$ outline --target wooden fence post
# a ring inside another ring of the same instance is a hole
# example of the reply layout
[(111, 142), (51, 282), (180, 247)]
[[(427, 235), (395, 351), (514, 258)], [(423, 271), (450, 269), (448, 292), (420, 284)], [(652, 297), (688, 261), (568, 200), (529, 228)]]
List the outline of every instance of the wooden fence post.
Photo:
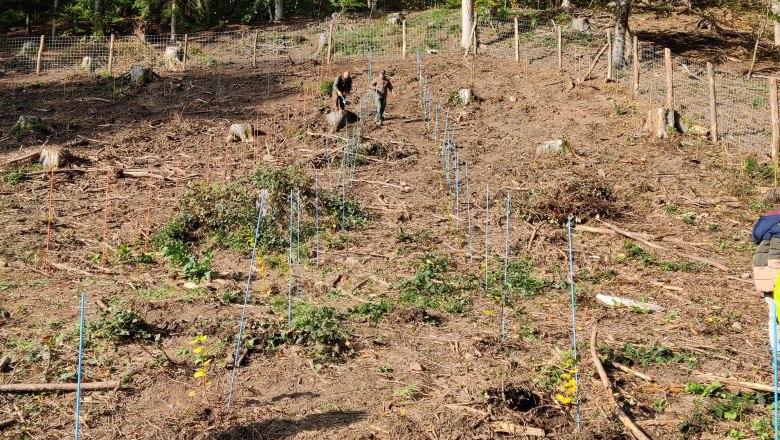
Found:
[(673, 81), (673, 68), (671, 51), (669, 48), (665, 48), (664, 51), (665, 66), (666, 78), (666, 86), (667, 90), (666, 99), (666, 108), (673, 111), (675, 110), (674, 90)]
[(713, 143), (718, 143), (718, 129), (716, 105), (716, 94), (714, 73), (712, 64), (708, 62), (707, 65), (708, 85), (709, 91), (710, 117), (711, 126), (710, 127), (711, 139)]
[(331, 64), (332, 50), (333, 34), (333, 30), (334, 28), (333, 23), (331, 23), (329, 29), (328, 41), (327, 58), (327, 64)]
[(519, 26), (518, 19), (516, 16), (514, 19), (514, 38), (515, 58), (515, 62), (519, 62), (520, 57), (519, 56)]
[(778, 108), (778, 102), (777, 79), (772, 76), (769, 80), (769, 93), (771, 114), (772, 146), (772, 152), (775, 174), (775, 187), (777, 187), (778, 179), (778, 162), (780, 159), (780, 111)]
[(42, 65), (42, 54), (44, 49), (45, 39), (45, 35), (41, 35), (40, 37), (40, 41), (37, 55), (36, 70), (36, 74), (40, 74)]
[(186, 70), (187, 57), (188, 49), (188, 34), (185, 34), (184, 37), (183, 55), (182, 64), (182, 71)]
[(253, 40), (253, 49), (252, 68), (256, 67), (257, 59), (257, 47), (259, 32), (259, 30), (255, 30)]
[(612, 29), (607, 29), (606, 33), (607, 37), (607, 69), (606, 78), (608, 81), (613, 79), (612, 76), (613, 65), (612, 58)]
[(112, 75), (113, 71), (114, 48), (115, 42), (115, 35), (111, 33), (110, 38), (109, 45), (108, 66), (108, 71), (109, 75)]
[(562, 30), (560, 25), (556, 25), (557, 33), (557, 47), (558, 53), (557, 51), (558, 59), (558, 69), (562, 71)]
[(638, 37), (634, 35), (633, 40), (633, 82), (634, 94), (638, 96), (639, 92), (640, 70), (640, 65), (638, 45), (639, 45)]
[(407, 35), (406, 20), (402, 20), (402, 57), (405, 61), (406, 58), (407, 50)]

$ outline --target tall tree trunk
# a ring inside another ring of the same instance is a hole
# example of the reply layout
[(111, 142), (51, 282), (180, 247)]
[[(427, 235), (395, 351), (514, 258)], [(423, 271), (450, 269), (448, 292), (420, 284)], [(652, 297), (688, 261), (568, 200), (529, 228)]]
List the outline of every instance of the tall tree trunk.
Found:
[(93, 14), (94, 12), (93, 23), (94, 28), (93, 30), (93, 34), (98, 35), (103, 35), (104, 33), (103, 21), (102, 4), (102, 0), (94, 0), (94, 9)]
[(171, 33), (171, 41), (176, 41), (177, 25), (177, 13), (178, 15), (177, 0), (171, 0), (171, 19), (170, 23)]
[(776, 17), (780, 16), (780, 0), (771, 0), (771, 9), (773, 13), (775, 18), (774, 23), (774, 43), (775, 47), (780, 46), (780, 20)]
[(283, 18), (283, 0), (275, 0), (275, 5), (274, 20), (277, 21), (281, 21)]
[(618, 0), (616, 12), (616, 20), (614, 29), (612, 34), (613, 38), (612, 51), (612, 60), (614, 68), (622, 68), (627, 64), (625, 55), (627, 53), (627, 47), (631, 44), (626, 36), (629, 31), (629, 27), (628, 23), (630, 12), (631, 0)]
[(56, 27), (57, 13), (59, 0), (54, 0), (53, 4), (52, 17), (52, 29), (51, 36), (52, 38), (56, 37), (56, 33), (57, 31)]
[(29, 34), (31, 33), (30, 18), (30, 14), (28, 13), (30, 12), (26, 13), (26, 19), (25, 23), (26, 27), (26, 33)]
[(474, 0), (462, 0), (462, 33), (461, 44), (464, 49), (470, 45), (471, 33), (471, 29), (473, 24), (474, 12)]

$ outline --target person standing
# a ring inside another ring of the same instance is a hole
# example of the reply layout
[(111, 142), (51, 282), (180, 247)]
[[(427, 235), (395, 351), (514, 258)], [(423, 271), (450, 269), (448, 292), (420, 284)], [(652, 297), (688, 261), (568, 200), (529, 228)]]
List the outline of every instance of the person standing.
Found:
[(386, 71), (382, 69), (379, 76), (372, 81), (371, 86), (374, 92), (376, 107), (377, 111), (375, 120), (378, 125), (382, 125), (384, 112), (386, 107), (386, 100), (388, 91), (392, 93), (395, 98), (396, 95), (391, 82), (386, 75)]
[(753, 259), (753, 278), (758, 296), (763, 298), (768, 306), (768, 326), (770, 353), (774, 352), (776, 334), (775, 328), (779, 303), (780, 287), (780, 209), (762, 215), (753, 226), (751, 237), (756, 247)]
[(333, 90), (335, 95), (335, 102), (336, 110), (345, 110), (346, 100), (346, 95), (350, 93), (352, 89), (352, 78), (349, 71), (345, 71), (335, 79), (333, 85)]

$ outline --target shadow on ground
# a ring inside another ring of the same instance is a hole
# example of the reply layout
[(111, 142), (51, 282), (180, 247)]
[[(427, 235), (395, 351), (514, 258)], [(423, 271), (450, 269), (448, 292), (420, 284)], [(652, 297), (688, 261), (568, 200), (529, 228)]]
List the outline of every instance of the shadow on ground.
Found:
[(203, 440), (269, 440), (288, 439), (299, 433), (304, 432), (325, 430), (349, 425), (363, 420), (367, 414), (363, 411), (331, 411), (323, 413), (308, 415), (300, 419), (274, 418), (262, 421), (230, 428), (224, 431), (212, 434)]

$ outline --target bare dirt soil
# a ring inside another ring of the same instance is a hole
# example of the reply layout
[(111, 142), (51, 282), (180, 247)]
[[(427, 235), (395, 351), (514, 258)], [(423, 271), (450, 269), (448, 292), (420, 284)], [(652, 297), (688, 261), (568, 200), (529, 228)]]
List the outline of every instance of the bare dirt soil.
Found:
[[(331, 100), (312, 96), (324, 67), (298, 64), (274, 73), (232, 66), (184, 73), (165, 73), (154, 83), (112, 94), (109, 82), (83, 77), (36, 81), (3, 85), (2, 127), (10, 127), (20, 114), (39, 113), (53, 133), (1, 139), (2, 161), (46, 145), (69, 144), (87, 173), (56, 173), (48, 270), (46, 252), (50, 178), (45, 172), (12, 184), (18, 176), (6, 172), (1, 187), (0, 351), (13, 359), (9, 369), (0, 374), (1, 383), (75, 382), (80, 292), (88, 293), (87, 323), (110, 319), (95, 302), (99, 299), (116, 310), (135, 310), (149, 326), (151, 339), (107, 338), (105, 330), (88, 332), (84, 381), (124, 380), (119, 390), (84, 393), (81, 438), (194, 439), (488, 439), (522, 435), (524, 427), (542, 428), (549, 438), (628, 439), (595, 372), (589, 351), (591, 329), (598, 324), (598, 345), (621, 406), (653, 438), (721, 438), (733, 431), (736, 438), (763, 438), (771, 414), (755, 395), (739, 400), (723, 386), (702, 397), (685, 383), (711, 384), (705, 373), (770, 384), (764, 302), (752, 294), (750, 226), (761, 211), (769, 208), (760, 194), (771, 182), (761, 166), (743, 166), (747, 157), (689, 136), (657, 141), (637, 137), (646, 108), (617, 85), (594, 81), (575, 86), (570, 75), (481, 58), (474, 63), (432, 56), (424, 60), (435, 101), (445, 105), (454, 91), (474, 81), (475, 103), (449, 106), (449, 122), (462, 161), (468, 164), (470, 197), (461, 186), (460, 228), (455, 227), (455, 196), (447, 193), (440, 146), (423, 122), (415, 61), (373, 65), (390, 69), (399, 96), (390, 96), (386, 124), (379, 128), (365, 121), (364, 144), (374, 151), (358, 163), (350, 192), (372, 217), (363, 228), (341, 233), (332, 223), (322, 229), (318, 267), (312, 238), (304, 244), (300, 298), (346, 313), (339, 326), (354, 331), (348, 345), (355, 353), (332, 363), (313, 360), (306, 348), (289, 343), (268, 354), (256, 349), (241, 358), (232, 410), (225, 411), (249, 253), (213, 245), (213, 278), (191, 289), (156, 249), (152, 262), (125, 257), (155, 250), (146, 235), (161, 230), (179, 211), (177, 203), (196, 182), (230, 183), (251, 172), (254, 158), (265, 168), (298, 164), (310, 180), (317, 165), (320, 189), (326, 194), (325, 138), (305, 135), (327, 131), (318, 109)], [(74, 393), (0, 394), (0, 418), (19, 421), (2, 432), (3, 438), (61, 438), (73, 434)], [(446, 256), (447, 277), (474, 277), (462, 290), (466, 305), (462, 314), (431, 306), (424, 311), (400, 304), (399, 281), (415, 277), (415, 262)], [(539, 283), (510, 292), (506, 341), (500, 341), (500, 274), (489, 295), (482, 290), (486, 184), (490, 184), (489, 271), (501, 274), (507, 191), (512, 197), (509, 236), (510, 260), (531, 262), (524, 283)], [(254, 280), (248, 310), (249, 322), (285, 321), (288, 274), (285, 251), (262, 255), (268, 271)], [(575, 410), (565, 386), (573, 367), (566, 229), (558, 221), (568, 210), (597, 233), (574, 230), (581, 434), (576, 434)], [(666, 248), (717, 260), (725, 271), (609, 233), (594, 215)], [(263, 132), (257, 145), (221, 144), (229, 123), (255, 122)], [(599, 293), (660, 304), (666, 311), (607, 307), (594, 300)], [(373, 323), (347, 309), (379, 299), (385, 293), (394, 309)], [(332, 66), (331, 74), (350, 67), (360, 96), (367, 81), (365, 63)], [(551, 139), (565, 139), (564, 153), (535, 157), (537, 145)], [(122, 177), (95, 169), (144, 169), (166, 179)], [(652, 383), (616, 369), (609, 360), (620, 361), (652, 377)], [(193, 377), (204, 365), (193, 351), (201, 345), (208, 362), (205, 379)], [(466, 199), (470, 201), (473, 254), (470, 260)], [(303, 221), (311, 226), (313, 213), (305, 211)]]

